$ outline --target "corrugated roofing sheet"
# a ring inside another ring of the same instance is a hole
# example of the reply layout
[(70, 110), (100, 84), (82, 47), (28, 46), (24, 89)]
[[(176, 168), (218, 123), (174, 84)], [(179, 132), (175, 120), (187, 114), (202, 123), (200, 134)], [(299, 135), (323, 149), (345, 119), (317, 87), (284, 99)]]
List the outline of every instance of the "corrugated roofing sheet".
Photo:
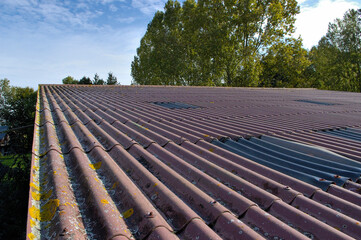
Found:
[(352, 140), (356, 141), (361, 142), (361, 129), (352, 128), (348, 128), (346, 129), (337, 129), (330, 131), (323, 131), (323, 133), (332, 135), (337, 137), (344, 138), (349, 139), (347, 140)]
[[(42, 85), (39, 87), (30, 186), (27, 237), (33, 239), (71, 238), (76, 239), (288, 239), (356, 239), (361, 237), (361, 185), (357, 182), (360, 173), (359, 142), (324, 133), (320, 130), (349, 128), (359, 132), (361, 112), (360, 94), (324, 91), (309, 89), (265, 89), (193, 87)], [(185, 106), (200, 106), (197, 108), (169, 108), (154, 104), (156, 102), (175, 103)], [(324, 146), (344, 157), (316, 148), (309, 148), (295, 142)], [(301, 177), (301, 174), (325, 179), (320, 185)], [(281, 170), (282, 166), (300, 174), (293, 175)], [(310, 101), (331, 103), (327, 105), (314, 104)], [(271, 167), (270, 163), (277, 163), (277, 168)], [(222, 144), (238, 149), (225, 148)], [(287, 142), (296, 147), (287, 147)]]
[[(311, 184), (326, 191), (331, 183), (335, 183), (341, 186), (348, 180), (356, 181), (360, 178), (361, 172), (361, 163), (345, 158), (334, 155), (332, 160), (325, 156), (318, 156), (319, 150), (321, 155), (325, 150), (313, 148), (309, 149), (310, 147), (306, 145), (302, 145), (295, 143), (265, 136), (261, 139), (252, 137), (248, 140), (241, 138), (236, 141), (227, 138), (223, 143), (215, 139), (212, 143), (223, 148), (266, 166)], [(312, 151), (312, 156), (308, 155)], [(282, 147), (282, 144), (287, 145)]]

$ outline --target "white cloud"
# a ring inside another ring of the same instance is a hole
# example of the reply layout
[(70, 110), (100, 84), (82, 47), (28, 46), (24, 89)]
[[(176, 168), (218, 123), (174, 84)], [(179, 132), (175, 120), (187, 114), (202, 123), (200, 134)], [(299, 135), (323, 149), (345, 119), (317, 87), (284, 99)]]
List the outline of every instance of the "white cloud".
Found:
[[(10, 0), (5, 0), (5, 2), (0, 3), (0, 7), (2, 3), (5, 9), (0, 9), (0, 21), (3, 22), (13, 23), (17, 28), (19, 24), (11, 19), (14, 17), (21, 18), (22, 22), (27, 25), (28, 29), (34, 27), (38, 30), (38, 25), (47, 26), (47, 28), (59, 29), (60, 30), (69, 29), (69, 27), (80, 27), (84, 29), (97, 29), (95, 25), (89, 23), (91, 19), (98, 17), (102, 14), (100, 11), (92, 11), (83, 3), (73, 4), (82, 11), (73, 12), (67, 4), (70, 3), (52, 0), (39, 1), (35, 0), (18, 0), (14, 1)], [(13, 26), (6, 26), (11, 28)]]
[(120, 23), (125, 23), (129, 24), (135, 21), (136, 19), (133, 17), (126, 17), (124, 18), (119, 18), (116, 20)]
[(132, 0), (132, 5), (133, 7), (138, 9), (142, 12), (148, 15), (152, 15), (155, 12), (159, 10), (163, 10), (166, 1), (164, 0)]
[(124, 2), (127, 0), (101, 0), (99, 1), (103, 4), (107, 4), (117, 2)]
[(15, 7), (24, 6), (29, 6), (32, 1), (26, 0), (3, 0), (2, 3), (2, 4)]
[[(87, 3), (81, 2), (76, 4), (76, 8), (80, 9), (84, 9), (88, 10), (89, 9), (89, 5), (85, 4)], [(67, 3), (68, 5), (70, 4), (68, 3)]]
[(109, 6), (109, 10), (113, 12), (115, 12), (119, 9), (114, 5), (112, 4)]
[(327, 31), (329, 23), (334, 21), (337, 18), (342, 18), (344, 14), (348, 9), (361, 7), (361, 3), (356, 1), (348, 0), (322, 0), (318, 1), (315, 5), (310, 5), (307, 0), (303, 0), (301, 6), (301, 13), (297, 17), (296, 24), (296, 31), (294, 35), (298, 37), (300, 34), (303, 39), (304, 46), (309, 49), (313, 46), (317, 44), (321, 37), (325, 35)]

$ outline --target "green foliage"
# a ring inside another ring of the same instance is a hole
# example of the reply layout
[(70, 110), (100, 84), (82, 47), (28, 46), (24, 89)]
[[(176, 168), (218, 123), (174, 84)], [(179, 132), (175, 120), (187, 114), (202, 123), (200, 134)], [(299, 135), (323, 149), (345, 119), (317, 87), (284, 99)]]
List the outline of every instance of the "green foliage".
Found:
[(91, 79), (89, 77), (83, 76), (79, 81), (79, 83), (77, 84), (89, 85), (93, 84), (92, 83)]
[(329, 25), (327, 34), (320, 40), (317, 46), (311, 49), (310, 56), (312, 64), (311, 80), (322, 88), (334, 90), (354, 91), (361, 92), (361, 10), (348, 10), (342, 19), (337, 19)]
[(5, 230), (0, 232), (0, 239), (24, 239), (25, 235), (28, 197), (29, 187), (29, 180), (31, 157), (31, 151), (33, 135), (36, 99), (37, 95), (36, 91), (30, 88), (23, 88), (10, 86), (10, 82), (7, 78), (0, 80), (0, 114), (1, 124), (9, 126), (10, 143), (9, 150), (13, 155), (0, 158), (0, 193), (2, 197), (0, 200), (0, 229)]
[(29, 125), (33, 125), (35, 116), (35, 107), (37, 95), (37, 92), (32, 89), (28, 87), (24, 88), (10, 86), (10, 81), (7, 79), (1, 79), (0, 84), (1, 89), (0, 92), (1, 97), (0, 108), (0, 118), (2, 122), (1, 124), (5, 124), (11, 128), (16, 128), (25, 126)]
[(117, 83), (117, 78), (112, 74), (114, 73), (110, 72), (109, 71), (107, 80), (106, 84), (109, 85), (116, 85)]
[(268, 0), (264, 1), (246, 0), (235, 1), (231, 0), (185, 0), (182, 5), (177, 1), (169, 0), (165, 5), (163, 12), (157, 12), (148, 26), (147, 31), (142, 39), (131, 67), (131, 74), (133, 78), (133, 84), (227, 86), (299, 87), (311, 87), (336, 90), (355, 91), (361, 91), (361, 10), (350, 10), (346, 12), (343, 19), (337, 19), (329, 25), (328, 32), (309, 53), (302, 46), (302, 39), (291, 38), (290, 34), (294, 32), (295, 15), (300, 12), (296, 0)]
[(70, 76), (68, 76), (62, 80), (62, 83), (65, 84), (78, 84), (79, 82), (79, 81)]
[(11, 165), (9, 166), (3, 164), (3, 157), (0, 158), (0, 192), (1, 196), (0, 201), (1, 208), (0, 209), (0, 230), (0, 239), (25, 239), (27, 208), (29, 188), (30, 170), (31, 154), (20, 154), (16, 155), (12, 155), (11, 161)]
[(117, 80), (116, 75), (115, 77), (111, 71), (110, 73), (109, 71), (108, 76), (106, 83), (103, 79), (101, 79), (97, 73), (94, 75), (93, 82), (90, 78), (85, 76), (80, 79), (79, 81), (70, 76), (67, 77), (62, 80), (63, 84), (77, 84), (92, 85), (90, 84), (97, 85), (106, 85), (104, 84), (111, 85), (115, 85), (118, 83)]
[(1, 97), (0, 108), (0, 116), (1, 122), (0, 124), (8, 126), (11, 129), (17, 129), (9, 132), (11, 142), (13, 147), (12, 151), (16, 153), (24, 153), (31, 152), (33, 136), (33, 127), (35, 116), (35, 108), (37, 96), (37, 92), (32, 89), (28, 87), (24, 88), (10, 86), (10, 81), (6, 79), (2, 79), (0, 82), (0, 93)]
[(142, 47), (137, 49), (137, 55), (132, 63), (132, 76), (137, 84), (153, 84), (176, 85), (182, 85), (181, 77), (182, 70), (181, 70), (185, 55), (182, 50), (181, 39), (179, 34), (182, 28), (180, 21), (181, 8), (179, 2), (168, 1), (165, 7), (167, 9), (165, 13), (158, 11), (151, 22), (149, 23), (147, 32), (140, 42)]
[(103, 79), (100, 79), (99, 75), (96, 73), (93, 79), (93, 80), (92, 84), (97, 85), (104, 85), (104, 83), (105, 83)]
[(163, 12), (157, 12), (148, 26), (147, 31), (143, 38), (132, 63), (132, 76), (135, 84), (189, 85), (197, 85), (258, 86), (261, 73), (261, 65), (262, 53), (268, 48), (282, 40), (285, 36), (293, 32), (294, 28), (295, 16), (299, 11), (296, 0), (272, 0), (264, 1), (244, 0), (240, 1), (228, 0), (224, 1), (218, 0), (200, 0), (196, 2), (192, 0), (186, 0), (182, 5), (177, 1), (169, 0), (166, 4)]
[(302, 47), (302, 43), (301, 39), (289, 38), (274, 45), (268, 49), (267, 54), (263, 57), (262, 62), (262, 66), (263, 70), (261, 78), (262, 80), (259, 86), (268, 87), (308, 87), (309, 83), (307, 77), (307, 70), (311, 63), (308, 57), (308, 52)]

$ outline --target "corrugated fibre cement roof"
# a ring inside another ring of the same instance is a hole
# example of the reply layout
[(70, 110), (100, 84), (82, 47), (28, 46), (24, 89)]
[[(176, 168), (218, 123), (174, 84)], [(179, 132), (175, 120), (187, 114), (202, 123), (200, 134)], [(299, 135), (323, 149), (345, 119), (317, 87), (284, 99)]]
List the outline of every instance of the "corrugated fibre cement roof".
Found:
[(250, 239), (361, 239), (361, 187), (360, 183), (361, 165), (361, 94), (310, 89), (280, 89), (136, 86), (40, 85), (37, 102), (30, 184), (27, 238), (32, 239)]

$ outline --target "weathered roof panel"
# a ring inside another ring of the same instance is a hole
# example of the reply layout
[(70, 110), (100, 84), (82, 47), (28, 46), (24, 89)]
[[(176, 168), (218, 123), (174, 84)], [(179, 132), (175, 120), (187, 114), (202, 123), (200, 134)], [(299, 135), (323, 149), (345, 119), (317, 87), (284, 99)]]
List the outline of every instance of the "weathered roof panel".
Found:
[(302, 89), (273, 89), (143, 86), (40, 85), (38, 95), (30, 186), (27, 237), (33, 239), (71, 238), (78, 239), (300, 239), (357, 239), (361, 234), (361, 197), (360, 193), (361, 153), (359, 142), (361, 138), (361, 105), (358, 93), (348, 93)]

